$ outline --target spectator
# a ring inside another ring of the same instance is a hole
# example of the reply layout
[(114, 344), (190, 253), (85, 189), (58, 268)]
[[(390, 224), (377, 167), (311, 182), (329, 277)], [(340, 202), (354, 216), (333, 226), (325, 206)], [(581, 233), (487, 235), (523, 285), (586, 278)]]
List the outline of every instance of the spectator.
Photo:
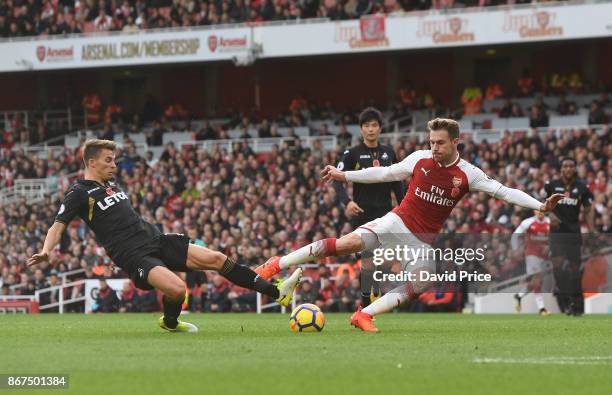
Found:
[(339, 306), (339, 310), (342, 312), (355, 312), (361, 303), (361, 297), (362, 293), (360, 284), (359, 280), (357, 278), (350, 280), (350, 285), (342, 289), (341, 298)]
[(91, 92), (85, 96), (82, 103), (83, 105), (87, 123), (88, 126), (92, 126), (100, 123), (101, 119), (100, 117), (100, 113), (102, 106), (101, 99), (95, 92)]
[(534, 89), (534, 85), (533, 80), (528, 70), (524, 69), (522, 73), (522, 76), (518, 79), (517, 83), (518, 91), (518, 96), (523, 97), (528, 97), (533, 95)]
[(479, 114), (480, 112), (482, 100), (483, 99), (481, 89), (478, 87), (471, 87), (465, 89), (462, 94), (461, 101), (464, 106), (464, 115), (472, 115)]
[(523, 111), (518, 103), (514, 103), (513, 102), (512, 107), (509, 117), (524, 117), (524, 115)]
[(509, 98), (506, 98), (503, 105), (498, 114), (500, 118), (506, 118), (511, 117), (512, 110), (513, 104)]
[(121, 294), (121, 298), (119, 311), (120, 313), (133, 312), (137, 312), (137, 307), (134, 302), (136, 294), (136, 289), (132, 281), (126, 281), (122, 289)]
[(228, 286), (225, 280), (219, 275), (214, 275), (212, 283), (212, 287), (209, 291), (207, 297), (205, 310), (208, 312), (224, 312), (229, 311), (230, 305), (229, 301), (227, 297), (229, 290)]
[(121, 30), (125, 33), (134, 33), (139, 31), (140, 30), (134, 19), (130, 14), (127, 18), (127, 21)]
[(589, 124), (605, 124), (607, 118), (605, 113), (599, 102), (595, 99), (591, 104), (588, 120)]
[(344, 148), (350, 146), (352, 142), (353, 137), (351, 133), (347, 130), (347, 128), (345, 124), (341, 124), (340, 127), (339, 133), (336, 135), (337, 139), (339, 145)]
[(314, 287), (311, 281), (307, 279), (302, 282), (300, 286), (300, 290), (298, 294), (300, 303), (310, 303), (315, 304), (317, 300), (318, 294), (318, 289)]
[(138, 312), (155, 312), (160, 310), (157, 295), (155, 290), (146, 290), (136, 289), (136, 294), (134, 298), (134, 305)]
[(530, 119), (530, 127), (535, 128), (548, 126), (548, 117), (544, 111), (541, 107), (537, 105), (533, 105), (531, 108)]
[(111, 30), (112, 26), (112, 18), (106, 14), (106, 12), (104, 8), (100, 8), (98, 16), (94, 19), (94, 27), (96, 31), (107, 31)]
[(105, 313), (118, 312), (120, 307), (120, 301), (115, 290), (110, 287), (105, 279), (100, 279), (99, 284), (100, 287), (98, 293), (95, 303), (92, 307), (92, 312), (97, 313)]
[(209, 121), (205, 120), (203, 123), (202, 127), (198, 132), (196, 136), (197, 141), (198, 140), (214, 140), (218, 138), (217, 132), (216, 132), (215, 128), (211, 126)]

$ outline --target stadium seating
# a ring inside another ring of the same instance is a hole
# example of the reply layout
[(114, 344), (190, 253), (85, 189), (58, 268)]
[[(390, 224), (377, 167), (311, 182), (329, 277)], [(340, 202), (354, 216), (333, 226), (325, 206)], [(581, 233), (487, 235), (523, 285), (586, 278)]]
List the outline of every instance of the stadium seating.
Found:
[[(342, 148), (327, 146), (307, 150), (283, 143), (276, 155), (252, 156), (254, 150), (245, 145), (223, 153), (214, 141), (193, 141), (192, 133), (168, 135), (175, 139), (190, 138), (193, 142), (183, 150), (169, 151), (169, 147), (147, 147), (177, 161), (182, 157), (199, 159), (185, 169), (184, 179), (172, 181), (168, 166), (146, 161), (142, 156), (129, 158), (137, 163), (133, 175), (123, 171), (118, 178), (133, 199), (138, 202), (136, 209), (147, 218), (155, 218), (164, 231), (190, 233), (245, 264), (254, 265), (261, 263), (266, 257), (291, 250), (323, 235), (339, 235), (351, 229), (332, 188), (321, 184), (316, 174), (324, 164), (337, 162)], [(556, 165), (560, 156), (571, 155), (579, 159), (578, 174), (590, 187), (598, 205), (597, 226), (603, 227), (603, 218), (609, 215), (612, 196), (604, 147), (608, 146), (610, 135), (607, 128), (590, 129), (586, 127), (574, 130), (557, 129), (557, 133), (543, 132), (536, 137), (526, 133), (511, 134), (511, 141), (504, 140), (494, 143), (493, 135), (501, 136), (498, 131), (479, 131), (464, 146), (465, 159), (479, 164), (500, 181), (521, 189), (541, 199), (543, 183), (558, 174)], [(0, 207), (0, 282), (9, 286), (10, 292), (20, 294), (47, 284), (27, 285), (35, 281), (32, 273), (24, 267), (25, 258), (40, 248), (48, 226), (52, 223), (62, 192), (77, 175), (80, 166), (77, 146), (48, 151), (48, 160), (39, 160), (35, 154), (25, 154), (18, 150), (0, 150), (0, 172), (3, 176), (3, 187), (10, 185), (12, 180), (38, 173), (55, 179), (58, 192), (37, 204), (14, 203)], [(474, 194), (467, 196), (453, 212), (445, 230), (463, 232), (478, 228), (493, 232), (510, 233), (524, 214), (504, 204), (494, 205)], [(42, 271), (48, 276), (54, 269), (61, 273), (80, 268), (86, 269), (80, 277), (95, 278), (94, 270), (105, 275), (100, 257), (105, 255), (81, 222), (70, 226), (69, 242)], [(408, 133), (407, 138), (383, 135), (384, 140), (394, 145), (400, 159), (415, 149), (426, 148), (426, 143), (415, 142)], [(497, 279), (509, 278), (520, 272), (518, 262), (508, 262), (499, 268), (491, 268)], [(303, 202), (330, 202), (324, 211), (306, 213)], [(332, 282), (334, 298), (350, 291), (344, 279)], [(243, 173), (234, 170), (246, 167), (250, 157), (258, 161), (258, 171)], [(534, 142), (538, 148), (537, 155), (526, 157), (518, 147), (527, 147)], [(194, 184), (201, 197), (193, 202), (186, 190), (188, 181)], [(256, 225), (267, 229), (259, 237), (247, 230)], [(248, 309), (253, 305), (236, 303), (234, 299), (227, 308)], [(129, 137), (135, 142), (124, 141), (126, 148), (145, 137), (139, 133)], [(179, 211), (166, 203), (182, 196)], [(248, 197), (256, 204), (247, 210), (240, 200)], [(308, 230), (303, 225), (316, 217), (317, 228)], [(549, 151), (548, 145), (560, 139), (567, 142)], [(226, 221), (220, 219), (236, 217), (238, 228)], [(291, 169), (292, 164), (296, 166), (294, 173), (280, 172), (276, 169)], [(92, 257), (90, 250), (82, 248), (83, 241), (97, 253)], [(320, 277), (317, 270), (308, 274), (315, 280)], [(123, 160), (129, 150), (123, 149), (118, 159)], [(227, 193), (213, 185), (228, 185)], [(200, 302), (191, 308), (206, 308), (206, 303)], [(191, 291), (200, 294), (204, 288), (198, 286)], [(236, 237), (232, 243), (228, 243), (230, 231)], [(334, 278), (334, 272), (324, 272), (323, 276)], [(154, 171), (145, 175), (145, 169), (151, 165)], [(267, 152), (275, 150), (271, 145), (264, 148)], [(233, 288), (240, 295), (245, 295), (245, 291)], [(203, 283), (212, 282), (212, 278), (202, 279)], [(479, 220), (472, 214), (480, 211)], [(332, 309), (341, 309), (337, 302)], [(596, 169), (593, 160), (600, 162)], [(153, 188), (159, 181), (160, 189)], [(238, 246), (244, 252), (238, 255)]]
[[(274, 2), (270, 0), (256, 1), (240, 5), (233, 1), (229, 2), (229, 6), (224, 13), (219, 3), (198, 0), (192, 3), (146, 0), (138, 8), (131, 2), (127, 8), (120, 2), (106, 2), (105, 17), (100, 16), (98, 1), (91, 2), (63, 1), (59, 7), (57, 2), (52, 2), (51, 10), (39, 6), (35, 8), (29, 3), (15, 2), (0, 7), (0, 15), (4, 20), (0, 27), (0, 37), (9, 37), (43, 35), (61, 35), (122, 30), (127, 33), (145, 29), (171, 28), (234, 23), (259, 23), (265, 21), (292, 20), (310, 18), (327, 18), (334, 20), (353, 19), (365, 14), (392, 13), (426, 10), (431, 7), (436, 8), (442, 7), (446, 8), (472, 6), (500, 5), (506, 2), (480, 2), (467, 0), (459, 2), (415, 2), (387, 1), (383, 3), (371, 0), (357, 7), (343, 0), (324, 2)], [(524, 1), (507, 1), (508, 4), (520, 3)]]

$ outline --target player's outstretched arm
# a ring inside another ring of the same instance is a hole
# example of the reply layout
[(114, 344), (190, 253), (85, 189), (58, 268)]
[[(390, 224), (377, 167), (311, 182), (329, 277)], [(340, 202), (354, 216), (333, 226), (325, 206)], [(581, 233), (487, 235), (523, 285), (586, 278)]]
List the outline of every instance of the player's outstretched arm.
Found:
[(556, 206), (560, 200), (561, 200), (565, 197), (564, 195), (560, 193), (556, 193), (546, 199), (541, 208), (540, 211), (544, 212), (548, 212), (553, 210)]
[(372, 183), (383, 183), (395, 181), (400, 181), (405, 179), (413, 172), (408, 168), (408, 164), (403, 161), (387, 167), (373, 167), (360, 170), (343, 172), (334, 167), (329, 165), (324, 168), (321, 173), (322, 179), (326, 182), (337, 181), (341, 182)]
[(565, 197), (561, 194), (553, 194), (542, 203), (523, 191), (516, 189), (507, 187), (495, 180), (489, 177), (479, 168), (472, 166), (468, 170), (469, 187), (471, 191), (480, 191), (485, 192), (491, 196), (505, 201), (511, 204), (526, 208), (533, 210), (538, 210), (542, 212), (548, 212), (554, 209), (558, 202)]
[(421, 159), (427, 158), (431, 158), (431, 151), (427, 150), (419, 150), (412, 153), (405, 158), (400, 162), (387, 167), (372, 167), (360, 170), (342, 172), (332, 166), (326, 166), (320, 174), (325, 182), (330, 182), (334, 180), (342, 182), (371, 183), (382, 183), (406, 180), (413, 172), (417, 162)]
[(27, 266), (32, 266), (47, 260), (50, 252), (59, 242), (62, 234), (66, 228), (66, 224), (59, 222), (55, 222), (51, 227), (48, 232), (46, 236), (43, 248), (41, 252), (30, 257), (27, 262)]

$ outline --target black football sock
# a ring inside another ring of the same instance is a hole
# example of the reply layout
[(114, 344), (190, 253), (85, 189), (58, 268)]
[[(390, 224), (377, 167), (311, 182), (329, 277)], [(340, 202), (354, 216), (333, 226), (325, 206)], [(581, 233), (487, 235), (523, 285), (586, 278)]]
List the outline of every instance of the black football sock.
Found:
[(362, 268), (360, 277), (361, 289), (361, 294), (362, 308), (364, 308), (371, 304), (371, 295), (378, 296), (380, 292), (380, 284), (374, 280), (374, 274), (375, 270), (382, 270), (376, 267), (373, 262), (373, 253), (370, 251), (363, 251), (361, 255)]
[(178, 318), (180, 314), (182, 309), (182, 305), (184, 301), (184, 296), (178, 300), (172, 300), (164, 295), (163, 298), (163, 302), (164, 322), (168, 327), (172, 329), (176, 328), (178, 322)]
[(371, 302), (370, 293), (368, 293), (362, 292), (361, 297), (362, 304), (361, 305), (362, 309), (368, 306)]
[(275, 285), (265, 280), (252, 270), (246, 266), (237, 264), (229, 257), (228, 257), (219, 273), (220, 274), (235, 284), (245, 288), (254, 290), (258, 292), (276, 299), (280, 296), (279, 291)]

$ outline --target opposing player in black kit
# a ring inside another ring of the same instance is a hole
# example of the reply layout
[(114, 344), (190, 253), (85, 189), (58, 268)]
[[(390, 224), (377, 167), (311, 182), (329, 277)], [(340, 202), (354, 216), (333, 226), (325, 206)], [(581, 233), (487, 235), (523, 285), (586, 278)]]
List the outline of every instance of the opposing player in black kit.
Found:
[(564, 158), (561, 162), (561, 178), (547, 182), (545, 186), (545, 191), (549, 197), (556, 193), (564, 194), (565, 198), (559, 201), (551, 215), (550, 238), (550, 251), (557, 291), (557, 298), (560, 309), (568, 314), (579, 315), (583, 314), (584, 304), (581, 282), (582, 278), (581, 259), (581, 252), (582, 238), (579, 220), (580, 208), (583, 207), (586, 221), (590, 231), (594, 232), (594, 220), (592, 207), (593, 195), (585, 184), (576, 179), (576, 161), (572, 158)]
[(83, 159), (86, 167), (84, 179), (79, 180), (69, 188), (60, 207), (54, 223), (48, 232), (41, 252), (32, 256), (28, 261), (28, 267), (48, 259), (49, 254), (57, 244), (68, 223), (76, 216), (80, 217), (95, 234), (97, 239), (115, 264), (127, 272), (139, 289), (159, 289), (163, 294), (164, 316), (159, 319), (160, 328), (173, 332), (198, 332), (195, 325), (178, 320), (186, 292), (185, 283), (173, 272), (185, 272), (197, 270), (214, 270), (239, 286), (251, 289), (271, 297), (284, 306), (288, 306), (301, 276), (301, 270), (296, 271), (287, 279), (273, 284), (263, 279), (246, 266), (236, 264), (233, 260), (222, 253), (189, 243), (189, 238), (180, 234), (163, 234), (153, 225), (143, 220), (132, 207), (128, 196), (112, 180), (117, 168), (115, 162), (116, 143), (108, 140), (89, 140), (84, 144)]
[[(405, 186), (401, 181), (394, 182), (371, 184), (353, 183), (353, 199), (349, 199), (343, 184), (335, 182), (334, 187), (350, 218), (351, 224), (354, 229), (383, 216), (392, 209), (391, 191), (395, 195), (397, 202), (401, 201), (405, 194)], [(397, 162), (393, 149), (389, 146), (380, 144), (379, 139), (382, 129), (382, 114), (376, 108), (368, 107), (360, 113), (359, 120), (363, 141), (359, 144), (346, 150), (337, 166), (338, 170), (345, 171), (356, 170), (373, 167), (389, 166)], [(361, 284), (362, 298), (362, 307), (366, 307), (371, 301), (371, 291), (376, 295), (380, 293), (379, 285), (373, 279), (374, 267), (371, 260), (371, 253), (365, 251), (362, 256)]]

